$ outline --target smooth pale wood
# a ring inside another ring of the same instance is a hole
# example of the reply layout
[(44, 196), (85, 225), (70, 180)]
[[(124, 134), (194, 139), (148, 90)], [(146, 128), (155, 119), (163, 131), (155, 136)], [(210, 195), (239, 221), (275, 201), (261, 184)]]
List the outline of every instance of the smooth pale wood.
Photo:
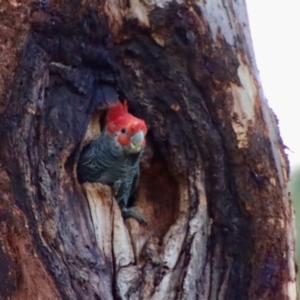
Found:
[[(288, 164), (275, 117), (264, 97), (253, 52), (245, 1), (206, 1), (113, 1), (66, 3), (61, 1), (39, 2), (32, 6), (29, 1), (0, 3), (0, 10), (8, 17), (0, 22), (1, 59), (0, 64), (0, 134), (2, 141), (0, 152), (0, 216), (1, 224), (0, 277), (5, 281), (0, 289), (1, 299), (212, 299), (296, 299), (294, 214), (287, 188)], [(78, 185), (76, 174), (76, 164), (81, 149), (90, 141), (100, 135), (104, 111), (117, 100), (117, 88), (125, 93), (132, 113), (146, 120), (150, 130), (141, 166), (141, 182), (134, 203), (149, 221), (146, 227), (131, 219), (124, 221), (109, 188), (98, 183)]]

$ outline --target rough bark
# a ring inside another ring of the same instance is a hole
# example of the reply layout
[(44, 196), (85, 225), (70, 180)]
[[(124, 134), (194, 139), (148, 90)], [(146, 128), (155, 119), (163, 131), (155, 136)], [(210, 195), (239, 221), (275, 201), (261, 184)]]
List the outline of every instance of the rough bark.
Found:
[[(1, 145), (0, 150), (0, 294), (1, 299), (159, 299), (296, 299), (294, 253), (294, 217), (287, 189), (288, 163), (278, 131), (276, 118), (264, 99), (255, 63), (244, 1), (137, 1), (46, 1), (35, 2), (0, 1), (0, 109), (1, 113), (0, 126)], [(97, 184), (79, 184), (75, 173), (77, 160), (82, 147), (100, 134), (106, 109), (119, 98), (127, 98), (131, 112), (145, 120), (150, 129), (142, 162), (141, 182), (134, 203), (149, 221), (145, 228), (132, 219), (124, 221), (108, 187)]]

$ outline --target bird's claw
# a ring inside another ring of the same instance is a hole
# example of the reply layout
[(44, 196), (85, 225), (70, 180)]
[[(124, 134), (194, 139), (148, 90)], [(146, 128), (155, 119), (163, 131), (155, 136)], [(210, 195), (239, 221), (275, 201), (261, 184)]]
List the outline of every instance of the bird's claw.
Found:
[(129, 218), (131, 218), (130, 217), (135, 219), (140, 223), (146, 225), (147, 225), (147, 221), (144, 216), (137, 211), (134, 207), (130, 207), (128, 208), (124, 207), (120, 210), (122, 210), (122, 215), (124, 219)]

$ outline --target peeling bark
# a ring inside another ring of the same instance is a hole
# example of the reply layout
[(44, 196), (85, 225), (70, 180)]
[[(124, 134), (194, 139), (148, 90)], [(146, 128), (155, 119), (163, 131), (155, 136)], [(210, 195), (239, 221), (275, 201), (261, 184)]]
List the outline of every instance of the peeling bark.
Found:
[[(243, 1), (130, 1), (78, 1), (66, 2), (53, 0), (34, 2), (0, 2), (0, 115), (0, 200), (0, 299), (190, 299), (273, 299), (297, 299), (294, 254), (294, 216), (287, 188), (289, 173), (287, 160), (275, 117), (264, 98), (254, 58), (245, 5)], [(91, 140), (100, 135), (107, 108), (120, 98), (128, 98), (130, 111), (146, 121), (149, 130), (146, 149), (141, 162), (141, 181), (133, 203), (148, 220), (148, 226), (142, 226), (132, 219), (124, 220), (108, 186), (87, 183), (82, 185), (77, 182), (76, 165), (81, 149)]]

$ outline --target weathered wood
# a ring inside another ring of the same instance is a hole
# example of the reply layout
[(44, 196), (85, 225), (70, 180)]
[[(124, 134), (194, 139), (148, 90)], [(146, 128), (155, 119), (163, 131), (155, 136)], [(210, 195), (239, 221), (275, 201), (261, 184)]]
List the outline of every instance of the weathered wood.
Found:
[[(0, 63), (0, 103), (1, 107), (0, 130), (1, 141), (0, 154), (0, 282), (0, 299), (231, 299), (296, 299), (295, 279), (293, 214), (287, 189), (288, 164), (277, 128), (276, 119), (264, 99), (254, 58), (244, 1), (181, 1), (125, 1), (42, 1), (34, 4), (11, 2), (0, 3), (0, 13), (9, 16), (0, 20), (2, 55), (6, 63)], [(146, 121), (149, 130), (146, 149), (141, 164), (141, 182), (133, 203), (148, 220), (148, 226), (143, 226), (130, 219), (124, 221), (108, 187), (97, 184), (78, 184), (76, 174), (76, 164), (82, 147), (101, 133), (106, 109), (119, 98), (128, 98), (130, 111)]]

